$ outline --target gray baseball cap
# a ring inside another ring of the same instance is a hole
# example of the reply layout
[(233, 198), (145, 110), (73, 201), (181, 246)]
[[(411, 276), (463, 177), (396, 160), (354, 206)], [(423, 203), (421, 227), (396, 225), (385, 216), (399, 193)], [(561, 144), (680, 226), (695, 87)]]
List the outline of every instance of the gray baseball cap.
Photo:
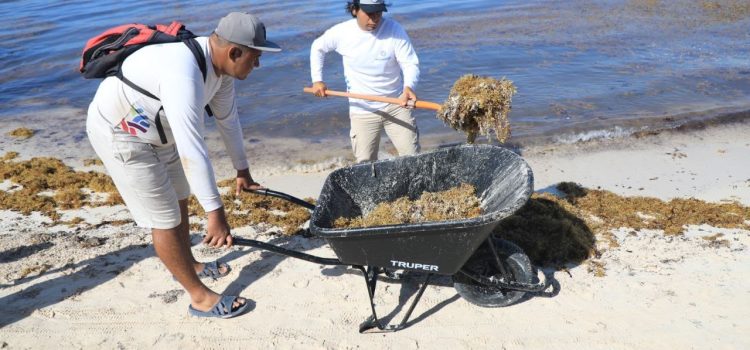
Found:
[(370, 13), (387, 11), (386, 4), (385, 6), (384, 0), (359, 0), (359, 8), (365, 12), (369, 14)]
[(224, 39), (234, 43), (242, 45), (262, 51), (277, 52), (281, 51), (280, 46), (270, 41), (266, 40), (266, 31), (264, 25), (257, 16), (248, 13), (238, 12), (231, 12), (220, 20), (216, 29), (215, 33)]

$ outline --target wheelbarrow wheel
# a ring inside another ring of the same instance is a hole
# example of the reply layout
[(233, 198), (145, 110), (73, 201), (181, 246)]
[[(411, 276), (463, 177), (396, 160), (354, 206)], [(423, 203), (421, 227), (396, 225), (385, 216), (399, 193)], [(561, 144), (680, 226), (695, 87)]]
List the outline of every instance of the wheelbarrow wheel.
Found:
[[(463, 273), (459, 272), (453, 275), (454, 287), (460, 296), (473, 304), (485, 307), (503, 307), (511, 305), (517, 302), (524, 296), (525, 292), (485, 285), (478, 282)], [(508, 241), (492, 237), (495, 249), (506, 271), (510, 274), (509, 279), (516, 282), (531, 283), (533, 276), (532, 266), (528, 257), (521, 248)], [(502, 275), (488, 244), (483, 244), (472, 256), (461, 269), (472, 275), (500, 279)]]

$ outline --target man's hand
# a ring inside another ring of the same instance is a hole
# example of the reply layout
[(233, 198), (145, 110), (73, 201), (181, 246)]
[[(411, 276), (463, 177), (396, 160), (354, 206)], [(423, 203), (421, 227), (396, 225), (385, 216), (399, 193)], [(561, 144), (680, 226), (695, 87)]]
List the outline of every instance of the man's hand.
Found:
[[(399, 98), (402, 107), (413, 108), (413, 103), (417, 101), (417, 96), (415, 92), (409, 87), (405, 86), (402, 94)], [(408, 105), (410, 100), (412, 101), (412, 105)]]
[(223, 206), (213, 211), (207, 213), (208, 222), (207, 227), (207, 233), (202, 242), (203, 243), (209, 246), (218, 248), (225, 245), (230, 248), (233, 244), (233, 239), (231, 235), (229, 226), (226, 220), (226, 217)]
[(253, 180), (250, 174), (249, 169), (242, 170), (238, 170), (236, 180), (236, 196), (239, 196), (243, 189), (254, 190), (264, 189), (265, 188)]
[(327, 97), (326, 93), (327, 87), (325, 83), (321, 81), (313, 83), (312, 90), (313, 88), (313, 94), (318, 97)]

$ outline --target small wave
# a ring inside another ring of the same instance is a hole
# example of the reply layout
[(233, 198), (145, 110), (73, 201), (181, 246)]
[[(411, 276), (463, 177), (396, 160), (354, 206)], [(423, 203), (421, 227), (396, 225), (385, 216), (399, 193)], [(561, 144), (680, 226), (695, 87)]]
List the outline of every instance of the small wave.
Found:
[(554, 143), (569, 144), (580, 142), (585, 142), (595, 140), (608, 139), (621, 138), (630, 136), (637, 132), (642, 130), (631, 128), (624, 128), (619, 126), (610, 129), (602, 130), (591, 130), (569, 134), (560, 135), (554, 138)]
[(312, 163), (297, 163), (268, 166), (262, 166), (253, 170), (253, 175), (270, 176), (281, 174), (298, 173), (306, 174), (309, 173), (319, 173), (329, 171), (347, 166), (353, 164), (353, 161), (344, 157), (334, 157), (334, 158), (322, 160)]
[(616, 126), (609, 128), (567, 132), (550, 138), (553, 143), (568, 144), (598, 140), (603, 140), (654, 135), (664, 132), (687, 132), (725, 125), (750, 121), (750, 110), (730, 111), (726, 109), (694, 112), (656, 120), (647, 119), (631, 120), (630, 123), (641, 123), (645, 125), (623, 126)]

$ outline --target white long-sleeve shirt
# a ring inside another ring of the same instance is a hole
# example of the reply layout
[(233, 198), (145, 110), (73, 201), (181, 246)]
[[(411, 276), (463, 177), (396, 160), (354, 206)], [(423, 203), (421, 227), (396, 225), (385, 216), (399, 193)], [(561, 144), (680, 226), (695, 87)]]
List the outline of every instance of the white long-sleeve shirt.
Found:
[[(347, 89), (349, 92), (391, 97), (399, 97), (405, 85), (415, 90), (420, 76), (418, 57), (405, 30), (398, 22), (384, 16), (375, 31), (364, 31), (358, 25), (355, 18), (333, 26), (312, 43), (310, 57), (311, 78), (313, 83), (323, 81), (323, 67), (326, 53), (335, 51), (342, 56)], [(359, 99), (350, 99), (350, 112), (356, 113), (362, 111), (371, 112), (385, 107), (387, 103), (366, 101)]]
[[(100, 85), (92, 103), (114, 128), (123, 128), (140, 141), (161, 146), (175, 144), (191, 190), (206, 212), (223, 206), (204, 139), (204, 107), (208, 104), (214, 114), (218, 128), (235, 169), (248, 169), (248, 163), (243, 146), (242, 132), (235, 102), (234, 78), (227, 76), (218, 76), (211, 65), (211, 52), (207, 37), (196, 38), (206, 57), (207, 71), (205, 82), (196, 58), (184, 43), (159, 44), (147, 46), (130, 55), (123, 63), (122, 70), (124, 77), (159, 98), (159, 101), (138, 92), (115, 77), (106, 78)], [(161, 142), (155, 123), (158, 112), (167, 140), (166, 145)]]

